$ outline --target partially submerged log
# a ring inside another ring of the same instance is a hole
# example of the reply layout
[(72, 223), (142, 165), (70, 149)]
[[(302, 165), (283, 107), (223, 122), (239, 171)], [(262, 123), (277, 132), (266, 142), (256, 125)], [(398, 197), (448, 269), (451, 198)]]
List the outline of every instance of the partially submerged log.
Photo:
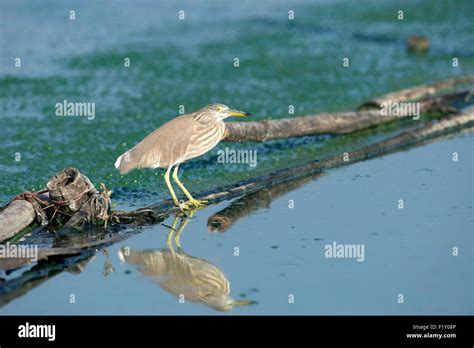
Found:
[[(457, 85), (474, 82), (474, 75), (444, 81), (431, 85), (423, 85), (391, 93), (381, 97), (362, 104), (359, 111), (329, 113), (325, 112), (314, 115), (302, 116), (281, 119), (247, 122), (227, 122), (223, 141), (254, 141), (258, 142), (317, 134), (345, 134), (387, 123), (392, 122), (411, 115), (404, 112), (398, 116), (383, 116), (380, 110), (385, 102), (397, 103), (417, 100), (419, 104), (421, 113), (432, 112), (440, 112), (444, 114), (455, 109), (448, 106), (456, 99), (468, 97), (472, 92), (465, 91), (437, 96), (433, 95), (446, 88), (453, 87)], [(364, 110), (367, 108), (377, 108), (370, 110)], [(422, 97), (426, 99), (418, 100)]]
[(389, 93), (377, 98), (364, 103), (359, 108), (380, 108), (384, 103), (393, 102), (403, 102), (408, 100), (412, 101), (433, 96), (443, 90), (455, 87), (455, 86), (465, 84), (472, 84), (474, 81), (474, 75), (467, 75), (438, 82), (433, 84), (417, 86)]

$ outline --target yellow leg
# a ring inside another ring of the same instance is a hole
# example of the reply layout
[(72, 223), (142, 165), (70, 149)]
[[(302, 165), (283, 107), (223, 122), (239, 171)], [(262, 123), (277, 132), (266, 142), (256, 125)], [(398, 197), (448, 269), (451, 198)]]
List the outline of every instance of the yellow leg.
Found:
[(201, 207), (205, 207), (205, 203), (207, 203), (207, 201), (194, 199), (187, 189), (185, 187), (180, 181), (178, 177), (178, 171), (179, 165), (176, 165), (173, 172), (173, 180), (177, 183), (179, 187), (189, 200), (189, 201), (185, 203), (186, 205), (189, 203), (193, 205), (197, 208)]
[(178, 199), (176, 195), (170, 182), (169, 176), (172, 166), (169, 166), (164, 176), (165, 182), (172, 197), (174, 203), (183, 213), (185, 209), (189, 209), (189, 207), (185, 204), (181, 204)]

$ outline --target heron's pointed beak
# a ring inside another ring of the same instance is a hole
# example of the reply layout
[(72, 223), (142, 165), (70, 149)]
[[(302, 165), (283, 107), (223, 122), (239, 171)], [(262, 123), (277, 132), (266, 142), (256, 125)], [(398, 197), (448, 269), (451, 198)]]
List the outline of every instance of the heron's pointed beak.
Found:
[(233, 304), (234, 308), (236, 306), (243, 306), (256, 304), (257, 302), (249, 300), (234, 300)]
[(253, 114), (247, 112), (236, 110), (231, 110), (227, 113), (229, 113), (229, 115), (234, 116), (240, 116), (238, 117), (249, 116)]

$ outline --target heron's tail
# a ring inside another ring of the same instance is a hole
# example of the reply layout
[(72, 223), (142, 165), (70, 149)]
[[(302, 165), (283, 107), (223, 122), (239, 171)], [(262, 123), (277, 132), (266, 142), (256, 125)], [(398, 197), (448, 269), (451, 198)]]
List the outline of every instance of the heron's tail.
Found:
[(115, 167), (119, 170), (120, 174), (125, 174), (132, 170), (134, 167), (135, 169), (135, 164), (130, 153), (130, 151), (128, 151), (118, 157), (115, 163)]

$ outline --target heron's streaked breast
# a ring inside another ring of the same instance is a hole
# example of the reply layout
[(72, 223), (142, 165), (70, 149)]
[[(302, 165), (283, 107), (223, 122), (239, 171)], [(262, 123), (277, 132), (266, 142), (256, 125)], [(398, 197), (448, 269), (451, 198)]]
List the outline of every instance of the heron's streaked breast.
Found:
[(190, 137), (188, 145), (185, 152), (184, 159), (185, 160), (197, 157), (209, 151), (213, 148), (219, 143), (223, 136), (225, 131), (225, 125), (223, 121), (215, 121), (203, 124), (199, 124), (195, 129), (191, 137)]

